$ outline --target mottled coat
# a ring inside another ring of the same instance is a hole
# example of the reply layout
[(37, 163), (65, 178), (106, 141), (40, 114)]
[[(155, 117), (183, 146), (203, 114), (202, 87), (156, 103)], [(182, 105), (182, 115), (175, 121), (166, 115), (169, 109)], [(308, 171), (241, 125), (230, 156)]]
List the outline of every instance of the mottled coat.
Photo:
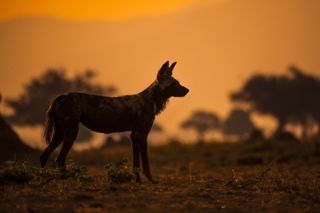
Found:
[(173, 63), (169, 68), (169, 61), (163, 64), (158, 73), (157, 78), (150, 86), (138, 94), (115, 97), (108, 97), (82, 93), (69, 93), (58, 96), (53, 102), (49, 108), (46, 121), (45, 136), (48, 146), (40, 157), (41, 165), (45, 166), (49, 156), (58, 145), (63, 141), (63, 145), (57, 160), (59, 167), (64, 167), (65, 163), (66, 157), (77, 135), (80, 122), (88, 128), (94, 131), (104, 133), (109, 133), (127, 131), (131, 131), (131, 135), (133, 154), (133, 168), (137, 181), (140, 181), (139, 170), (140, 165), (139, 154), (142, 160), (143, 172), (148, 179), (152, 182), (152, 177), (150, 173), (147, 149), (147, 137), (153, 123), (155, 116), (163, 110), (167, 102), (170, 97), (183, 97), (188, 93), (188, 89), (180, 84), (177, 80), (172, 77), (172, 71), (176, 63)]

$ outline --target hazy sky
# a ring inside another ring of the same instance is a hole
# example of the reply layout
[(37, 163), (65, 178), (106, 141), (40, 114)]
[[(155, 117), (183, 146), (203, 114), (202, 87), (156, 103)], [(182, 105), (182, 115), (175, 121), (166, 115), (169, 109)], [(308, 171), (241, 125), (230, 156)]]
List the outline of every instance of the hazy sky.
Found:
[[(92, 0), (88, 1), (78, 0), (45, 0), (47, 1), (39, 0), (30, 0), (26, 1), (16, 0), (4, 0), (1, 4), (0, 15), (0, 19), (8, 19), (20, 16), (50, 16), (68, 19), (96, 19), (115, 20), (145, 16), (163, 15), (170, 12), (184, 8), (191, 5), (191, 3), (199, 1), (200, 0), (134, 0), (136, 1), (128, 0)], [(217, 2), (218, 0), (212, 0)]]
[(231, 91), (237, 90), (250, 75), (257, 72), (284, 74), (289, 64), (294, 64), (314, 74), (320, 74), (320, 1), (316, 0), (200, 0), (196, 1), (186, 0), (139, 1), (121, 0), (68, 1), (56, 0), (39, 1), (31, 0), (26, 1), (10, 0), (1, 2), (0, 15), (0, 84), (0, 91), (4, 97), (16, 95), (23, 90), (23, 86), (30, 78), (38, 75), (50, 67), (57, 68), (65, 68), (70, 74), (90, 68), (96, 70), (99, 75), (98, 82), (115, 84), (119, 89), (121, 94), (131, 94), (141, 91), (153, 81), (160, 66), (165, 60), (178, 61), (174, 75), (191, 90), (188, 96), (181, 99), (172, 99), (164, 113), (160, 115), (158, 119), (170, 134), (178, 129), (178, 124), (195, 109), (204, 109), (214, 111), (225, 117), (231, 107), (228, 96)]

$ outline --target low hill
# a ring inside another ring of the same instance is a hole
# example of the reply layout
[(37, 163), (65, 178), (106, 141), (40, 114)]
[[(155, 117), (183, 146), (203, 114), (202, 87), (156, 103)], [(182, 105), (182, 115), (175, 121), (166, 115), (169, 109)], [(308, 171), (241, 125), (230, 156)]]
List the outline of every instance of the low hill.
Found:
[(39, 157), (39, 151), (35, 150), (24, 143), (19, 137), (16, 133), (0, 114), (0, 162), (11, 160), (20, 160), (33, 159), (37, 158), (38, 155)]

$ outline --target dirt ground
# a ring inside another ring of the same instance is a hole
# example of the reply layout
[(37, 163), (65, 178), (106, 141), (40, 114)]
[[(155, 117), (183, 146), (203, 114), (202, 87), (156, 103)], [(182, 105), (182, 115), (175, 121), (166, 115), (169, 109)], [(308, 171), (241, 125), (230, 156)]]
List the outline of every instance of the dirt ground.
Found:
[[(109, 182), (105, 168), (106, 162), (116, 162), (128, 157), (130, 165), (131, 152), (130, 147), (117, 147), (103, 150), (89, 151), (78, 153), (72, 153), (70, 157), (77, 164), (89, 168), (85, 174), (88, 179), (70, 178), (65, 179), (59, 178), (48, 179), (34, 178), (25, 183), (16, 183), (8, 181), (0, 183), (0, 212), (320, 212), (320, 159), (318, 143), (310, 141), (296, 143), (280, 141), (264, 141), (266, 142), (227, 144), (204, 143), (193, 145), (183, 145), (175, 143), (159, 147), (152, 147), (149, 154), (152, 173), (158, 182), (157, 184), (149, 183), (144, 177), (141, 184), (131, 182), (118, 184)], [(53, 165), (54, 155), (50, 160)]]

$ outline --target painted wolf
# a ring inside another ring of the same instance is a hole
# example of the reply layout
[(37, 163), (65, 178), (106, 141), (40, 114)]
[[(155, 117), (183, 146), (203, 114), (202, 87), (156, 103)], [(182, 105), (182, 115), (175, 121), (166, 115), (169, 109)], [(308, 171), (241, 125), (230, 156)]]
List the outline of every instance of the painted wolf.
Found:
[(133, 170), (136, 181), (140, 183), (140, 177), (139, 173), (140, 163), (139, 157), (141, 156), (143, 172), (146, 177), (149, 181), (153, 182), (149, 167), (149, 163), (147, 149), (147, 138), (154, 121), (156, 115), (160, 113), (165, 107), (170, 97), (182, 97), (186, 95), (189, 90), (172, 77), (172, 72), (177, 62), (173, 62), (170, 67), (168, 60), (162, 66), (158, 72), (156, 80), (148, 87), (138, 94), (115, 97), (108, 97), (82, 93), (69, 93), (58, 96), (51, 104), (46, 114), (46, 124), (44, 134), (45, 139), (48, 145), (40, 157), (41, 166), (44, 167), (50, 154), (63, 142), (62, 147), (56, 161), (60, 168), (65, 168), (66, 157), (77, 136), (80, 122), (88, 128), (94, 131), (102, 133), (109, 133), (127, 131), (131, 131), (130, 135), (132, 142)]

